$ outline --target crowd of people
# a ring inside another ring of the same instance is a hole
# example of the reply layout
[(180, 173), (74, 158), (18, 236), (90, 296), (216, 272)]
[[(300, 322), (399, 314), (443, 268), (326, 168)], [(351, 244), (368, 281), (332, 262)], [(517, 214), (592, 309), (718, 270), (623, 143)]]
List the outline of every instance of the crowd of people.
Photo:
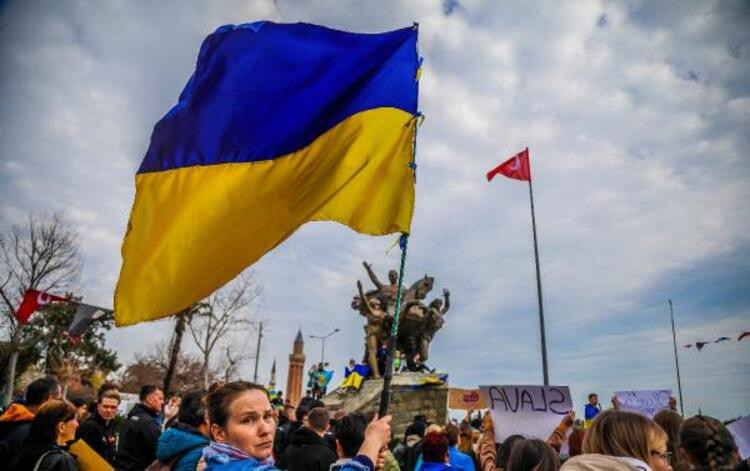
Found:
[(4, 470), (75, 471), (83, 468), (73, 444), (81, 439), (115, 470), (243, 471), (301, 470), (363, 471), (367, 470), (410, 471), (458, 470), (465, 471), (578, 471), (595, 470), (636, 471), (749, 470), (748, 461), (741, 461), (733, 436), (720, 421), (702, 414), (685, 419), (672, 408), (660, 411), (653, 419), (614, 407), (602, 411), (593, 393), (585, 412), (586, 422), (577, 419), (571, 410), (545, 439), (513, 435), (496, 444), (493, 421), (488, 413), (445, 424), (430, 423), (425, 415), (417, 415), (401, 437), (391, 437), (391, 418), (328, 410), (318, 398), (306, 395), (296, 406), (274, 400), (263, 386), (243, 381), (228, 382), (174, 396), (166, 403), (162, 389), (149, 384), (141, 389), (138, 402), (123, 419), (117, 417), (120, 395), (117, 384), (103, 384), (94, 404), (64, 400), (59, 381), (47, 376), (29, 384), (24, 399), (9, 406), (0, 417), (0, 461)]

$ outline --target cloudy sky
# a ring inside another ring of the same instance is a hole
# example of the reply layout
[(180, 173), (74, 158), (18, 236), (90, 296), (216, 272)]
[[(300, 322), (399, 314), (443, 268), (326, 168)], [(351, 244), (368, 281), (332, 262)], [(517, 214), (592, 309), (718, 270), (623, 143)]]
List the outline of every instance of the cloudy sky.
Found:
[[(674, 299), (678, 345), (729, 335), (735, 339), (702, 350), (679, 348), (686, 410), (726, 418), (750, 413), (750, 341), (736, 342), (737, 333), (750, 329), (750, 45), (750, 5), (743, 1), (608, 2), (602, 1), (552, 2), (455, 0), (375, 1), (23, 1), (0, 2), (0, 230), (24, 220), (29, 212), (64, 211), (78, 228), (84, 262), (79, 288), (86, 301), (110, 307), (120, 265), (120, 245), (134, 194), (134, 174), (147, 148), (152, 126), (175, 102), (193, 67), (202, 39), (220, 25), (266, 19), (281, 22), (311, 22), (349, 31), (378, 32), (420, 23), (420, 51), (425, 59), (419, 106), (427, 118), (419, 133), (417, 200), (407, 267), (408, 282), (427, 273), (436, 277), (435, 295), (448, 286), (454, 296), (446, 324), (433, 343), (431, 364), (451, 374), (450, 384), (466, 388), (481, 384), (534, 384), (542, 381), (528, 190), (524, 183), (502, 178), (486, 183), (485, 172), (525, 146), (531, 150), (552, 384), (570, 385), (580, 412), (589, 390), (607, 397), (616, 389), (677, 389), (667, 299)], [(265, 381), (274, 358), (279, 362), (278, 381), (284, 388), (288, 354), (298, 326), (306, 336), (341, 329), (327, 344), (326, 358), (337, 366), (362, 352), (362, 318), (348, 307), (357, 279), (366, 279), (360, 261), (369, 260), (381, 275), (398, 264), (398, 251), (385, 252), (396, 237), (366, 237), (334, 223), (309, 223), (254, 267), (265, 293), (255, 315), (267, 323), (259, 368)], [(112, 331), (109, 340), (125, 362), (171, 332), (169, 320)], [(305, 348), (310, 360), (319, 359), (321, 342), (307, 338)], [(252, 363), (242, 366), (250, 377)]]

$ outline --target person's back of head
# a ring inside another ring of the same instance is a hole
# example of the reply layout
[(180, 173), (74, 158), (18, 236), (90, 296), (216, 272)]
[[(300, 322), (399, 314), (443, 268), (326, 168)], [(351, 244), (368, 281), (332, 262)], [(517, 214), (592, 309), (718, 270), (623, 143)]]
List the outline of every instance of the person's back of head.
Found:
[(580, 455), (582, 452), (582, 447), (583, 441), (585, 434), (585, 430), (582, 428), (574, 428), (568, 438), (569, 451), (568, 456), (572, 457)]
[(36, 380), (29, 384), (25, 393), (25, 405), (30, 408), (37, 408), (50, 399), (58, 398), (61, 392), (59, 383), (55, 378), (47, 376)]
[(446, 425), (445, 429), (445, 433), (447, 437), (450, 447), (457, 446), (459, 439), (460, 433), (460, 429), (456, 425), (451, 423)]
[(367, 426), (367, 420), (363, 414), (353, 413), (345, 416), (338, 421), (334, 434), (336, 441), (338, 457), (352, 458), (356, 455), (364, 440), (364, 432)]
[(190, 391), (183, 396), (179, 408), (178, 417), (178, 421), (184, 424), (197, 428), (201, 427), (205, 422), (206, 408), (205, 410), (204, 400), (207, 393), (205, 390), (200, 389)]
[(737, 447), (733, 437), (724, 425), (716, 419), (708, 416), (697, 415), (684, 421), (680, 429), (680, 443), (681, 449), (692, 468), (711, 471), (734, 469), (738, 460)]
[(330, 419), (330, 415), (327, 409), (323, 407), (316, 407), (311, 410), (308, 415), (307, 423), (309, 428), (321, 435), (325, 433), (328, 428), (329, 423)]
[(430, 431), (426, 433), (422, 442), (422, 454), (424, 462), (431, 462), (444, 463), (448, 461), (448, 452), (449, 444), (447, 436), (444, 432)]
[(679, 452), (680, 448), (680, 428), (683, 421), (682, 417), (674, 411), (669, 409), (663, 409), (656, 414), (653, 419), (665, 432), (668, 439), (667, 445), (668, 451), (671, 455), (671, 465), (676, 468), (682, 469), (681, 463), (682, 463), (681, 457)]
[(506, 471), (557, 471), (560, 467), (560, 463), (556, 452), (548, 445), (544, 441), (537, 439), (522, 439), (514, 442), (505, 470)]
[(635, 458), (645, 463), (650, 463), (652, 453), (656, 448), (655, 442), (663, 441), (666, 446), (667, 438), (665, 432), (654, 422), (646, 417), (636, 413), (610, 409), (597, 415), (591, 426), (587, 431), (583, 443), (583, 454), (593, 453), (619, 457)]
[(295, 413), (295, 417), (297, 422), (303, 422), (306, 420), (309, 413), (309, 409), (305, 406), (301, 405), (296, 408)]
[(522, 435), (510, 435), (497, 448), (496, 453), (496, 464), (500, 469), (504, 469), (507, 465), (510, 455), (512, 448), (516, 441), (525, 439)]

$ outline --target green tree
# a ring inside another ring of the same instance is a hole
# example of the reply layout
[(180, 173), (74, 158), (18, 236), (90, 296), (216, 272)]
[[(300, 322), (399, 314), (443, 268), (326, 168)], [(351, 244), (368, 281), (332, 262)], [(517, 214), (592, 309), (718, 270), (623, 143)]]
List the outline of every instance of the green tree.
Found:
[(23, 332), (22, 341), (26, 349), (37, 352), (37, 365), (47, 373), (56, 374), (68, 367), (72, 366), (84, 376), (90, 376), (99, 371), (105, 374), (120, 368), (116, 353), (105, 346), (105, 335), (114, 325), (114, 319), (108, 319), (94, 322), (76, 342), (66, 334), (76, 312), (77, 304), (65, 302), (49, 304), (32, 316)]

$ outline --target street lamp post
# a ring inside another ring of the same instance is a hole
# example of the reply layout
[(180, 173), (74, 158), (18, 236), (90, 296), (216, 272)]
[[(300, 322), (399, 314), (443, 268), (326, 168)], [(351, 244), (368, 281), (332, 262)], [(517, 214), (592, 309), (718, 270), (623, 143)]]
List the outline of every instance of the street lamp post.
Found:
[(341, 330), (338, 327), (331, 332), (327, 334), (322, 336), (310, 335), (311, 338), (319, 339), (322, 341), (321, 350), (321, 364), (326, 364), (324, 363), (325, 347), (325, 343), (328, 338)]

